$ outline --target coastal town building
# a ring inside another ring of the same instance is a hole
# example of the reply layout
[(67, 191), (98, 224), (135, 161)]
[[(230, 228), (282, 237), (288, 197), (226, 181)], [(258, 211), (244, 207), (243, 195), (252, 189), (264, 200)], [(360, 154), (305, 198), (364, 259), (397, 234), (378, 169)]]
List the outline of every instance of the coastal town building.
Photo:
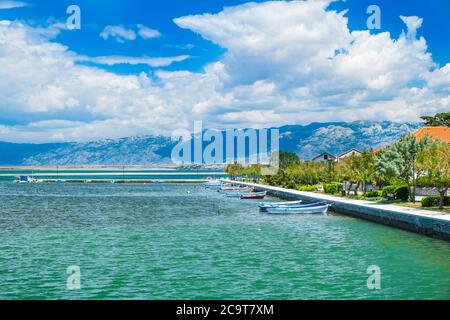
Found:
[(444, 126), (436, 126), (434, 127), (430, 126), (426, 126), (420, 128), (411, 134), (418, 140), (419, 140), (427, 136), (434, 140), (439, 140), (442, 142), (450, 143), (450, 127)]
[(338, 161), (345, 158), (350, 156), (354, 156), (361, 155), (361, 152), (358, 150), (354, 148), (353, 148), (337, 156), (336, 162), (337, 161)]
[(330, 161), (334, 161), (336, 160), (336, 156), (333, 155), (333, 154), (326, 152), (323, 153), (313, 158), (312, 161), (315, 162)]

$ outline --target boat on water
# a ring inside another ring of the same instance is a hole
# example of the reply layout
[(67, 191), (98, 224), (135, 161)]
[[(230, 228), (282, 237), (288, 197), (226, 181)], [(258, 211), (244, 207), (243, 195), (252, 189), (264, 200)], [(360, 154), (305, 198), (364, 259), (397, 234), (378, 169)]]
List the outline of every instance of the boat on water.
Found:
[(44, 181), (41, 179), (36, 179), (32, 177), (28, 176), (20, 176), (16, 178), (15, 183), (41, 183)]
[(237, 192), (229, 192), (224, 194), (226, 195), (224, 196), (231, 198), (240, 198), (242, 194), (243, 193)]
[(257, 192), (245, 193), (241, 194), (240, 198), (243, 199), (263, 199), (267, 194), (267, 192), (265, 191), (261, 192)]
[(260, 205), (260, 207), (277, 206), (286, 206), (302, 204), (304, 202), (301, 200), (297, 200), (299, 201), (295, 201), (279, 202), (262, 202)]
[(225, 191), (219, 192), (222, 194), (226, 196), (227, 197), (235, 197), (240, 198), (242, 195), (247, 194), (253, 193), (253, 190), (238, 190), (240, 191), (235, 190), (233, 191)]
[(20, 176), (16, 178), (15, 182), (18, 183), (30, 183), (32, 182), (32, 178), (29, 176)]
[(300, 214), (325, 214), (328, 210), (331, 205), (324, 203), (313, 203), (309, 204), (296, 205), (286, 206), (273, 206), (264, 208), (263, 212), (274, 214), (295, 214), (293, 213)]
[(217, 190), (220, 192), (240, 192), (245, 193), (245, 192), (249, 193), (254, 191), (254, 188), (250, 187), (222, 187)]
[(214, 189), (218, 189), (222, 187), (223, 185), (223, 183), (217, 180), (212, 180), (214, 181), (209, 181), (203, 184), (203, 185), (205, 188)]

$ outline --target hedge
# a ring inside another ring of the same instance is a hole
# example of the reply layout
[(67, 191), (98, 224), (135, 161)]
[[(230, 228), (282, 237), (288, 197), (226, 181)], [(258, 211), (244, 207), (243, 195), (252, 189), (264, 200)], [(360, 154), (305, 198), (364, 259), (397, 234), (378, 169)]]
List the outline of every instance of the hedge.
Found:
[(400, 200), (407, 201), (410, 193), (408, 185), (401, 185), (399, 186), (394, 185), (388, 186), (387, 186), (382, 189), (382, 197), (387, 198), (389, 194), (392, 194), (396, 200)]
[(306, 185), (298, 185), (296, 188), (297, 190), (302, 191), (307, 191), (312, 192), (317, 190), (316, 186)]
[(328, 184), (324, 184), (323, 187), (325, 193), (330, 194), (336, 194), (341, 192), (342, 190), (342, 184), (336, 183), (332, 183)]
[(293, 180), (291, 180), (287, 182), (284, 187), (290, 189), (295, 189), (296, 187), (296, 182)]
[[(428, 196), (422, 198), (421, 203), (422, 207), (435, 207), (439, 206), (440, 198), (439, 196)], [(445, 196), (444, 199), (444, 205), (446, 206), (450, 205), (450, 196)]]
[(374, 198), (383, 196), (382, 195), (382, 191), (375, 190), (371, 190), (373, 191), (366, 192), (365, 197), (370, 198)]
[(394, 195), (395, 199), (406, 201), (408, 200), (409, 194), (410, 193), (408, 185), (401, 185), (403, 186), (398, 186), (394, 191)]
[(394, 195), (394, 194), (396, 187), (397, 186), (392, 185), (391, 186), (387, 186), (382, 189), (382, 196), (385, 198), (387, 198), (388, 194), (390, 194)]

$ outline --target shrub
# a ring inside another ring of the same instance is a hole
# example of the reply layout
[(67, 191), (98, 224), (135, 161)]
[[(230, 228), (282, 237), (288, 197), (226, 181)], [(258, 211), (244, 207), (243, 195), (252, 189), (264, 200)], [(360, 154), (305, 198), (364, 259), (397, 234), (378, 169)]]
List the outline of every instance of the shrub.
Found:
[(325, 193), (330, 194), (336, 194), (341, 192), (342, 190), (342, 184), (336, 183), (332, 183), (328, 184), (324, 184), (323, 187)]
[(394, 193), (395, 200), (396, 199), (406, 201), (408, 200), (409, 194), (410, 193), (408, 185), (403, 185), (395, 188)]
[(392, 186), (387, 186), (382, 189), (382, 196), (385, 198), (387, 198), (388, 194), (390, 194), (394, 195), (394, 194), (396, 187), (397, 186), (390, 185)]
[(365, 197), (369, 198), (373, 198), (380, 197), (382, 194), (382, 192), (377, 190), (371, 190), (373, 191), (366, 192)]
[(307, 191), (312, 192), (317, 190), (318, 189), (314, 186), (308, 185), (298, 185), (296, 188), (297, 190), (302, 191)]
[(394, 198), (394, 199), (399, 200), (407, 201), (410, 193), (408, 185), (391, 185), (383, 188), (382, 192), (382, 196), (387, 199), (388, 194), (392, 194)]
[[(422, 198), (421, 203), (422, 207), (435, 207), (439, 206), (440, 198), (439, 196), (428, 196)], [(450, 205), (450, 198), (449, 196), (445, 196), (444, 199), (444, 205)]]
[(288, 181), (285, 185), (285, 187), (290, 189), (294, 189), (296, 188), (296, 184), (294, 180), (292, 180)]
[(407, 184), (407, 181), (406, 180), (402, 178), (394, 177), (389, 180), (389, 185), (392, 186), (398, 186)]

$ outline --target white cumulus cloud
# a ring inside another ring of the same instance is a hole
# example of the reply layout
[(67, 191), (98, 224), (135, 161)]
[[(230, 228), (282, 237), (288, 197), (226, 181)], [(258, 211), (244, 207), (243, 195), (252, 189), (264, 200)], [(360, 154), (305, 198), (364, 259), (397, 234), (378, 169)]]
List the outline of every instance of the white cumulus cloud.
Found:
[[(178, 26), (192, 31), (225, 49), (225, 54), (219, 60), (205, 66), (201, 72), (156, 70), (153, 74), (121, 75), (77, 63), (83, 59), (102, 64), (143, 64), (162, 67), (176, 61), (183, 61), (187, 56), (159, 58), (151, 57), (124, 57), (120, 56), (88, 57), (80, 56), (25, 23), (10, 21), (0, 21), (0, 107), (2, 118), (18, 125), (4, 125), (0, 127), (0, 140), (17, 141), (77, 141), (152, 133), (170, 134), (173, 129), (192, 129), (194, 120), (203, 120), (204, 127), (222, 128), (229, 127), (265, 127), (319, 121), (385, 120), (404, 121), (417, 121), (421, 115), (450, 110), (450, 64), (440, 67), (434, 62), (423, 37), (417, 38), (417, 33), (422, 22), (420, 18), (403, 17), (408, 31), (396, 38), (387, 32), (372, 34), (366, 30), (349, 31), (346, 14), (327, 9), (328, 1), (314, 1), (278, 1), (246, 4), (228, 8), (216, 14), (191, 15), (174, 19)], [(133, 38), (132, 32), (109, 28), (108, 37), (119, 37), (123, 41)]]
[(120, 43), (124, 43), (126, 41), (131, 41), (136, 39), (136, 34), (134, 30), (130, 29), (128, 29), (122, 26), (117, 26), (109, 25), (104, 28), (104, 29), (100, 34), (101, 37), (105, 40), (109, 39), (110, 37), (114, 39), (118, 42)]
[(121, 25), (109, 25), (104, 28), (100, 35), (104, 40), (111, 38), (115, 39), (118, 43), (123, 43), (127, 41), (131, 41), (136, 40), (138, 36), (144, 39), (148, 39), (157, 38), (161, 36), (161, 34), (158, 30), (152, 29), (142, 24), (138, 24), (132, 28), (128, 28)]
[(138, 34), (144, 39), (148, 39), (160, 37), (161, 35), (161, 34), (158, 30), (152, 29), (141, 24), (138, 24), (137, 26), (138, 30)]
[(407, 31), (406, 36), (411, 39), (415, 39), (416, 38), (417, 30), (418, 29), (422, 26), (423, 20), (423, 19), (416, 16), (400, 16), (400, 17), (407, 27)]
[(138, 65), (140, 64), (147, 65), (150, 67), (163, 67), (171, 65), (174, 62), (180, 62), (185, 60), (190, 57), (187, 55), (179, 55), (181, 56), (161, 57), (148, 57), (144, 56), (140, 57), (124, 56), (110, 56), (88, 57), (81, 57), (77, 58), (77, 61), (84, 61), (107, 65), (127, 64), (134, 65)]
[(4, 0), (6, 1), (0, 1), (0, 10), (5, 9), (9, 9), (20, 8), (24, 7), (29, 6), (29, 4), (25, 2), (19, 1), (8, 1)]

